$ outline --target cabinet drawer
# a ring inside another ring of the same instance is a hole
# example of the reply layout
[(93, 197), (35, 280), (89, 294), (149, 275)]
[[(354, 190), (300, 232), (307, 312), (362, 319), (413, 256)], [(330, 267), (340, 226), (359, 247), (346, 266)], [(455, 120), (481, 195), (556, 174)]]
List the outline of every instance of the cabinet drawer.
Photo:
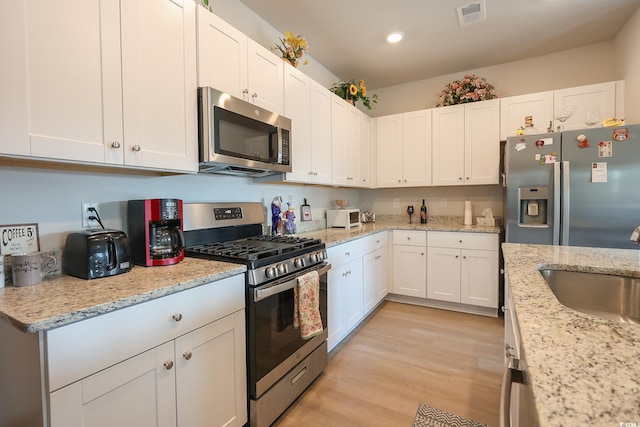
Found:
[(428, 247), (457, 248), (487, 250), (498, 250), (499, 241), (498, 234), (484, 233), (452, 232), (448, 232), (428, 231)]
[(184, 334), (213, 321), (244, 308), (245, 302), (244, 275), (238, 275), (228, 278), (81, 321), (45, 332), (50, 392)]
[(363, 243), (363, 253), (369, 253), (374, 251), (382, 247), (387, 246), (388, 240), (388, 232), (383, 232), (377, 233), (373, 235), (367, 236), (362, 239)]
[(397, 230), (393, 230), (393, 244), (396, 245), (421, 246), (424, 247), (427, 243), (427, 231)]
[(363, 239), (356, 239), (356, 240), (335, 246), (327, 249), (328, 258), (333, 268), (343, 265), (351, 261), (362, 257), (363, 253)]

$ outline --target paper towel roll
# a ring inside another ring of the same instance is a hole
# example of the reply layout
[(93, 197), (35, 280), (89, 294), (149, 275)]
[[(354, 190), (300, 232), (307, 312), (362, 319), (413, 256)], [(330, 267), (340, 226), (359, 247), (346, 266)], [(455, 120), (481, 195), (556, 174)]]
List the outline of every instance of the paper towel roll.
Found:
[(470, 201), (465, 201), (464, 221), (464, 225), (472, 225), (472, 206)]

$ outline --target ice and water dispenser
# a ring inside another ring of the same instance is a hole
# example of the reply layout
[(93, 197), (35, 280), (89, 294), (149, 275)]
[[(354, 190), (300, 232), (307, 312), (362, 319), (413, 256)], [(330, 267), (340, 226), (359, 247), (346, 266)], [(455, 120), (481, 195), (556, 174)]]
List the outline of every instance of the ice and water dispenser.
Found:
[(539, 226), (544, 226), (548, 225), (547, 210), (549, 195), (548, 187), (544, 186), (528, 186), (526, 187), (519, 187), (519, 221), (520, 225)]

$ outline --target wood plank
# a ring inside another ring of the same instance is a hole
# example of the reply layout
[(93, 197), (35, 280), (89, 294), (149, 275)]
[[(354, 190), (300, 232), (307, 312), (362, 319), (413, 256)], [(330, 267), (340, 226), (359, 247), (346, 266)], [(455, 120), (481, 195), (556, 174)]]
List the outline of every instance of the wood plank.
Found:
[(493, 426), (499, 425), (499, 398), (503, 367), (503, 319), (487, 317), (393, 302), (385, 302), (339, 345), (329, 355), (329, 365), (323, 374), (283, 415), (274, 425), (284, 427), (305, 425), (316, 426), (410, 426), (420, 402)]

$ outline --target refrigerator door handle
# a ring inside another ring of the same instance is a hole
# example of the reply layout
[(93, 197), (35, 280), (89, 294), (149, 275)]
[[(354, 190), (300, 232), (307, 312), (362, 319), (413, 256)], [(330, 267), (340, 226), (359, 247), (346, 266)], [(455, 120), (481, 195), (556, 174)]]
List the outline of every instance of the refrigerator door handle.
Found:
[(561, 175), (560, 164), (561, 163), (557, 162), (553, 164), (553, 204), (554, 208), (553, 215), (553, 244), (557, 246), (560, 242), (560, 187), (561, 183), (560, 179)]
[(561, 245), (569, 245), (570, 212), (570, 161), (563, 161), (562, 164), (562, 234)]

